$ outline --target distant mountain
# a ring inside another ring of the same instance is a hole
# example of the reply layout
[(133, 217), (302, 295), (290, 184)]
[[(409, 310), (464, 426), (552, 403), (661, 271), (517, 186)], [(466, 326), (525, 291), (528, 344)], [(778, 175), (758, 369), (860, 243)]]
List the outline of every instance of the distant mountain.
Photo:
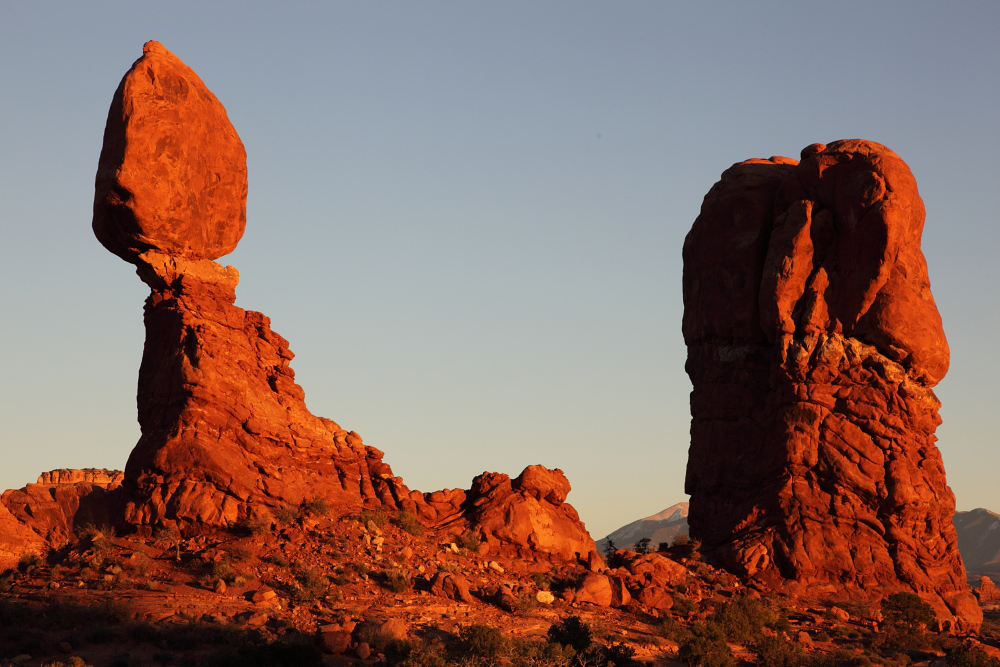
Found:
[(1000, 582), (1000, 515), (981, 508), (968, 511), (955, 513), (953, 521), (957, 532), (959, 550), (963, 557), (970, 582), (976, 582), (980, 576), (987, 575), (996, 582)]
[[(1000, 515), (982, 508), (956, 513), (953, 520), (957, 533), (959, 550), (964, 560), (970, 583), (977, 583), (980, 576), (990, 576), (995, 582), (1000, 583)], [(650, 537), (650, 549), (655, 549), (660, 542), (671, 542), (679, 534), (687, 534), (688, 502), (681, 502), (658, 513), (623, 526), (597, 542), (598, 549), (603, 553), (609, 537), (618, 548), (632, 548), (641, 538)]]
[(650, 538), (650, 549), (655, 550), (660, 542), (672, 542), (675, 537), (680, 534), (687, 534), (688, 530), (687, 520), (688, 508), (688, 502), (681, 502), (651, 516), (630, 523), (614, 531), (604, 538), (597, 541), (598, 548), (601, 553), (605, 551), (609, 537), (613, 541), (617, 548), (632, 548), (636, 542), (646, 537)]

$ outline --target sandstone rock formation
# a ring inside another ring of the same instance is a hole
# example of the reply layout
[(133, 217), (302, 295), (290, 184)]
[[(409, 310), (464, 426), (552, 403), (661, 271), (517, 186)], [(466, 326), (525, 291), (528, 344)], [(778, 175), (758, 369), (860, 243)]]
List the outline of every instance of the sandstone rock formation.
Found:
[(99, 469), (60, 469), (41, 474), (35, 484), (29, 484), (20, 489), (7, 490), (0, 497), (0, 571), (16, 563), (21, 556), (27, 553), (42, 554), (50, 547), (65, 544), (77, 529), (86, 525), (111, 525), (116, 522), (120, 504), (119, 488), (122, 478), (122, 472)]
[(570, 485), (560, 471), (531, 465), (513, 482), (505, 475), (477, 478), (472, 491), (452, 490), (425, 494), (409, 490), (383, 460), (383, 452), (363, 444), (361, 437), (309, 412), (289, 361), (294, 357), (285, 339), (271, 330), (267, 316), (234, 306), (239, 271), (212, 261), (234, 249), (245, 229), (246, 166), (244, 149), (224, 110), (194, 72), (160, 44), (149, 42), (116, 91), (109, 114), (96, 182), (93, 228), (103, 246), (137, 267), (138, 276), (151, 288), (144, 315), (146, 335), (137, 396), (141, 438), (128, 459), (122, 485), (125, 521), (135, 526), (178, 525), (187, 532), (265, 518), (275, 510), (320, 498), (343, 514), (368, 505), (413, 512), (424, 524), (457, 526), (479, 531), (490, 554), (511, 550), (560, 558), (586, 557), (596, 548), (573, 509), (564, 502)]
[(924, 209), (909, 167), (889, 149), (873, 142), (850, 140), (805, 148), (800, 162), (787, 158), (755, 159), (736, 164), (712, 187), (684, 244), (684, 335), (688, 348), (687, 370), (693, 383), (691, 442), (685, 490), (691, 495), (689, 525), (708, 559), (775, 586), (814, 593), (846, 591), (872, 597), (899, 590), (915, 591), (934, 606), (940, 618), (966, 628), (978, 625), (982, 615), (968, 588), (952, 522), (954, 502), (935, 441), (939, 402), (931, 389), (948, 371), (949, 352), (920, 248)]

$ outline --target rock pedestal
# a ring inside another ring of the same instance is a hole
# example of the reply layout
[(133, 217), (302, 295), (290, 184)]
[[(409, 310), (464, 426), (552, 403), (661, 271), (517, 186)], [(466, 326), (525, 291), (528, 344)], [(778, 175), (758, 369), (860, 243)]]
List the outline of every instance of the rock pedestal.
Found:
[(784, 157), (736, 163), (709, 192), (684, 246), (684, 334), (688, 349), (687, 371), (693, 383), (691, 441), (685, 489), (691, 495), (689, 525), (707, 558), (736, 572), (782, 588), (815, 594), (848, 592), (870, 597), (903, 590), (916, 592), (933, 605), (941, 619), (963, 628), (978, 626), (983, 616), (968, 588), (952, 521), (954, 503), (934, 436), (940, 403), (931, 389), (948, 371), (949, 352), (920, 248), (925, 211), (910, 169), (891, 150), (872, 142), (853, 140), (806, 147), (800, 163)]
[(246, 153), (222, 106), (193, 71), (160, 44), (150, 41), (118, 87), (110, 108), (96, 182), (93, 229), (103, 246), (132, 264), (151, 291), (145, 306), (146, 339), (139, 376), (137, 399), (141, 438), (129, 457), (120, 494), (126, 522), (135, 526), (176, 525), (186, 532), (228, 526), (245, 519), (264, 519), (278, 509), (321, 498), (341, 515), (369, 505), (411, 512), (426, 525), (478, 530), (491, 554), (513, 550), (522, 555), (572, 559), (580, 552), (585, 559), (596, 547), (572, 508), (564, 502), (570, 485), (560, 471), (531, 465), (513, 482), (505, 475), (490, 475), (497, 483), (487, 489), (476, 481), (473, 491), (451, 490), (425, 494), (409, 490), (384, 461), (382, 452), (364, 444), (359, 436), (307, 411), (302, 388), (295, 383), (288, 342), (272, 330), (267, 316), (234, 306), (238, 271), (212, 261), (234, 250), (245, 229)]

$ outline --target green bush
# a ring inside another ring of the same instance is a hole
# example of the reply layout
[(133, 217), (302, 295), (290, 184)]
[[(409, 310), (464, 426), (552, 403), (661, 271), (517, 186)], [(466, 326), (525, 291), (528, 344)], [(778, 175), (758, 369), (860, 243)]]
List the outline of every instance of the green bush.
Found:
[(397, 593), (401, 593), (411, 588), (412, 582), (411, 573), (405, 569), (394, 568), (384, 572), (383, 578), (383, 582), (386, 588), (391, 591)]
[(560, 623), (554, 624), (549, 628), (547, 635), (550, 642), (554, 642), (566, 646), (570, 646), (578, 652), (584, 651), (592, 643), (592, 633), (590, 627), (577, 616), (569, 616)]
[(357, 521), (364, 525), (366, 525), (370, 521), (379, 528), (381, 528), (388, 524), (390, 520), (388, 513), (382, 508), (377, 508), (375, 509), (367, 510), (362, 510), (359, 514), (354, 517)]
[(692, 627), (689, 637), (680, 645), (678, 652), (678, 659), (691, 667), (732, 667), (736, 662), (726, 641), (724, 633), (718, 625), (713, 623), (695, 623)]
[(738, 596), (727, 602), (719, 603), (715, 608), (711, 620), (718, 624), (727, 639), (736, 643), (746, 644), (758, 637), (765, 626), (777, 630), (785, 630), (789, 627), (786, 619), (775, 611), (768, 608), (758, 600), (743, 596)]
[(495, 658), (499, 656), (506, 650), (508, 643), (506, 639), (498, 628), (482, 624), (473, 624), (459, 629), (459, 637), (463, 650), (467, 655), (480, 658)]
[(806, 664), (806, 657), (801, 648), (779, 637), (763, 636), (763, 635), (754, 640), (750, 648), (757, 658), (757, 664), (761, 667), (799, 667)]
[(929, 627), (936, 621), (936, 614), (931, 606), (914, 593), (902, 592), (889, 595), (881, 604), (883, 616), (886, 622), (895, 626), (902, 626), (912, 629), (917, 629), (922, 626)]
[(409, 511), (403, 511), (399, 512), (393, 521), (394, 524), (402, 530), (415, 536), (419, 536), (423, 534), (425, 530), (424, 526), (420, 523), (415, 514)]
[(476, 552), (482, 544), (482, 539), (480, 534), (475, 531), (468, 530), (461, 534), (456, 540), (456, 545), (467, 551)]
[(948, 653), (946, 659), (946, 664), (950, 667), (1000, 667), (1000, 660), (991, 656), (982, 649), (977, 647), (967, 649), (957, 649)]
[(316, 496), (309, 500), (302, 503), (301, 508), (302, 511), (316, 516), (327, 516), (331, 510), (329, 503), (323, 498)]

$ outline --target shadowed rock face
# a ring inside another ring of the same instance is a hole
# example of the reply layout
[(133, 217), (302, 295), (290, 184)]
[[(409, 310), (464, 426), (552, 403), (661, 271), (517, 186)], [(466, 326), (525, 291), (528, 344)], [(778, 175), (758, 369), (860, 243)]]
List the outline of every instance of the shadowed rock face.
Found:
[(93, 227), (98, 239), (112, 252), (137, 266), (137, 274), (151, 288), (144, 314), (146, 333), (137, 397), (141, 438), (129, 457), (120, 494), (125, 521), (135, 526), (178, 525), (187, 532), (229, 525), (246, 518), (268, 516), (274, 510), (320, 497), (340, 513), (377, 506), (413, 512), (424, 524), (479, 532), (486, 553), (524, 553), (556, 558), (588, 557), (596, 548), (572, 507), (564, 502), (570, 485), (560, 471), (531, 465), (513, 483), (503, 474), (506, 485), (425, 494), (409, 490), (384, 461), (382, 451), (364, 445), (359, 436), (307, 411), (302, 388), (295, 383), (288, 342), (272, 330), (267, 316), (234, 306), (239, 271), (211, 260), (234, 250), (245, 229), (246, 173), (244, 149), (223, 108), (194, 72), (161, 45), (150, 41), (117, 90), (110, 109), (97, 178)]
[(940, 617), (965, 628), (977, 625), (983, 617), (968, 588), (952, 521), (954, 501), (934, 438), (940, 404), (931, 389), (948, 371), (949, 351), (919, 246), (925, 212), (911, 170), (891, 150), (873, 142), (850, 140), (805, 148), (801, 162), (779, 157), (738, 163), (725, 172), (708, 194), (684, 246), (684, 334), (688, 349), (687, 370), (693, 384), (691, 442), (685, 490), (691, 495), (689, 525), (708, 558), (775, 586), (815, 593), (850, 591), (872, 597), (899, 590), (915, 591), (934, 605)]

